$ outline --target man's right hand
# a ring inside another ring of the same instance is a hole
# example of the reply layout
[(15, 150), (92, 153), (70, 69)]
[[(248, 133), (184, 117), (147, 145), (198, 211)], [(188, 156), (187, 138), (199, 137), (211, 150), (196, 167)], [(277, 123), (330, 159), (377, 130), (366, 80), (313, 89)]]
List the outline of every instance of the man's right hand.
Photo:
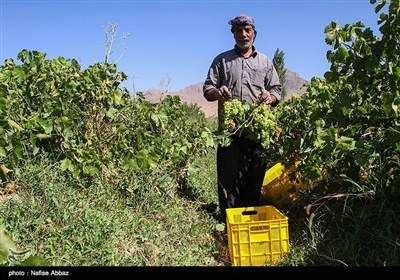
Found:
[(232, 95), (230, 90), (229, 90), (227, 86), (223, 85), (221, 88), (217, 89), (217, 99), (222, 101), (226, 101), (232, 99)]

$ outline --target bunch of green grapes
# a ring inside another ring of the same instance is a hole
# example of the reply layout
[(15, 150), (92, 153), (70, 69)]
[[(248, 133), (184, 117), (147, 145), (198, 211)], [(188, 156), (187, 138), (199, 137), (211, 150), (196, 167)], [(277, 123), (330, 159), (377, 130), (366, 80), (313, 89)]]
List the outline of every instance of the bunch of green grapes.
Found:
[(251, 139), (261, 143), (262, 147), (266, 149), (270, 146), (271, 141), (275, 134), (277, 127), (276, 117), (271, 106), (263, 103), (261, 104), (252, 104), (250, 107), (249, 123), (248, 128), (250, 132), (248, 136)]
[(245, 119), (245, 110), (241, 101), (237, 99), (233, 99), (224, 103), (224, 113), (223, 128), (224, 130), (229, 132), (230, 133), (236, 133), (237, 130), (240, 129), (240, 125), (242, 124)]
[(276, 117), (271, 106), (263, 103), (261, 104), (256, 103), (249, 105), (236, 99), (233, 99), (224, 103), (224, 107), (223, 132), (227, 134), (233, 134), (246, 137), (261, 144), (263, 148), (267, 149), (270, 145), (271, 141), (274, 137), (277, 126)]

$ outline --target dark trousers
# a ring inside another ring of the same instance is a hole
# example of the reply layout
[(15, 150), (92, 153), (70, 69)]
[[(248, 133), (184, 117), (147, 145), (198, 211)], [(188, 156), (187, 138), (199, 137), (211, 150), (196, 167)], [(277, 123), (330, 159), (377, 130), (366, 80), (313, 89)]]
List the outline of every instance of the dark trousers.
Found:
[(230, 145), (226, 147), (218, 146), (217, 153), (217, 166), (218, 188), (219, 207), (221, 212), (221, 221), (226, 222), (226, 209), (230, 208), (254, 206), (258, 206), (260, 198), (262, 185), (266, 170), (266, 165), (258, 154), (261, 152), (261, 146), (254, 142), (245, 138), (241, 138), (234, 136)]

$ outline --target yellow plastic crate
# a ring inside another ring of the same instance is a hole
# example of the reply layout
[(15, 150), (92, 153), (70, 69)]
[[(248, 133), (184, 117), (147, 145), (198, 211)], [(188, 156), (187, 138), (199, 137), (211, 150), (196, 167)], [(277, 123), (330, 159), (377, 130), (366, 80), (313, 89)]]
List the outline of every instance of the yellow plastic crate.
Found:
[(268, 266), (276, 264), (277, 261), (289, 252), (289, 239), (288, 218), (273, 206), (260, 206), (256, 207), (234, 208), (226, 209), (227, 219), (227, 230), (230, 258), (233, 266)]
[[(290, 173), (295, 171), (296, 166), (300, 162), (296, 162), (296, 165), (291, 167), (287, 169), (280, 163), (275, 164), (274, 166), (266, 171), (263, 183), (261, 190), (261, 194), (277, 207), (281, 207), (289, 204), (293, 202), (297, 199), (299, 189), (307, 189), (308, 187), (303, 183), (290, 180), (289, 175)], [(300, 176), (300, 174), (296, 174), (296, 176)]]

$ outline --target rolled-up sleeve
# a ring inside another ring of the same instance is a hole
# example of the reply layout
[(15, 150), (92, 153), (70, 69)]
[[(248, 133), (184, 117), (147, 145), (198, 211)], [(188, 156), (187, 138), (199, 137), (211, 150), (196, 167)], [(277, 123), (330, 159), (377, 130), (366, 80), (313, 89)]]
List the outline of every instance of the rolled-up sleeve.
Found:
[(276, 97), (277, 101), (279, 101), (281, 100), (281, 96), (282, 86), (280, 82), (279, 76), (275, 68), (272, 63), (270, 63), (271, 65), (267, 73), (265, 81), (265, 87), (270, 93), (272, 95)]
[(221, 80), (220, 77), (219, 73), (220, 69), (219, 64), (220, 66), (219, 57), (218, 55), (213, 61), (208, 71), (206, 79), (203, 85), (203, 93), (204, 97), (205, 95), (210, 89), (214, 88), (219, 87), (220, 81)]

